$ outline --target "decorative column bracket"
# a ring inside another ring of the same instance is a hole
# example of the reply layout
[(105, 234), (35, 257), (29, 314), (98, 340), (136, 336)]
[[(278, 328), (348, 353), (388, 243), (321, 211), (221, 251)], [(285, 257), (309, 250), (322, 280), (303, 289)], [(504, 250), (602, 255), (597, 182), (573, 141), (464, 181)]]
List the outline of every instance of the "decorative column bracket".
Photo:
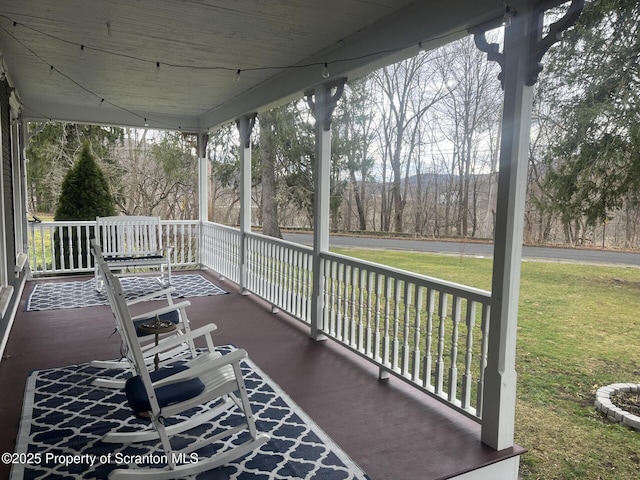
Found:
[[(543, 69), (542, 59), (550, 47), (562, 39), (562, 33), (575, 24), (584, 6), (584, 0), (573, 0), (564, 16), (550, 25), (548, 34), (543, 37), (544, 15), (546, 11), (565, 2), (554, 0), (541, 0), (536, 5), (533, 12), (534, 17), (530, 34), (530, 44), (529, 71), (526, 82), (526, 86), (532, 86), (537, 82), (539, 74)], [(504, 53), (499, 51), (500, 47), (497, 43), (487, 43), (486, 32), (499, 26), (501, 21), (496, 20), (482, 24), (469, 32), (474, 35), (474, 40), (478, 49), (486, 53), (488, 61), (495, 61), (501, 66), (501, 71), (498, 77), (504, 90), (504, 70), (505, 64)], [(516, 11), (511, 10), (509, 6), (506, 6), (505, 18), (517, 15)]]
[(314, 97), (315, 93), (315, 88), (307, 91), (305, 92), (306, 100), (315, 118), (316, 116), (316, 121), (321, 122), (324, 131), (330, 131), (333, 112), (344, 91), (344, 86), (347, 80), (347, 77), (341, 77), (333, 81), (323, 84), (316, 88), (325, 88), (326, 93), (323, 98), (325, 103), (324, 108), (320, 109), (324, 118), (317, 118), (317, 113), (318, 111)]
[[(257, 115), (254, 111), (254, 113), (246, 115), (236, 120), (236, 125), (241, 137), (240, 137), (241, 145), (245, 148), (250, 148), (250, 140), (251, 134), (255, 125)], [(241, 128), (241, 120), (246, 117), (247, 121), (247, 127), (245, 131)]]

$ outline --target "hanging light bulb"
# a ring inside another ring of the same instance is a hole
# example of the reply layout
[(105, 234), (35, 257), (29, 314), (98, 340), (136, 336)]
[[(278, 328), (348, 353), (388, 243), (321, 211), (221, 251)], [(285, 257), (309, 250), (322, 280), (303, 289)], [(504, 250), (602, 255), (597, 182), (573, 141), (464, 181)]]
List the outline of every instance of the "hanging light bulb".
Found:
[(101, 107), (103, 106), (105, 101), (104, 98), (101, 98), (99, 102), (98, 106)]
[(240, 77), (241, 71), (239, 68), (236, 73), (236, 75), (234, 81), (236, 83), (238, 83), (240, 81)]
[(107, 33), (108, 37), (112, 37), (111, 24), (108, 20), (106, 23)]
[(52, 64), (49, 68), (48, 74), (50, 77), (53, 76), (53, 73), (55, 69), (53, 65)]
[(149, 124), (146, 117), (145, 119), (144, 117), (144, 126), (147, 127), (149, 126)]
[(85, 47), (84, 45), (80, 45), (80, 49), (79, 56), (80, 59), (84, 59), (85, 57)]
[(505, 27), (509, 27), (511, 25), (513, 16), (514, 16), (515, 12), (511, 10), (511, 8), (505, 2), (505, 11), (503, 19), (503, 24), (504, 22)]
[(13, 21), (10, 32), (12, 36), (14, 34), (17, 26), (17, 22), (15, 21)]
[(328, 69), (328, 63), (325, 62), (324, 65), (322, 73), (322, 77), (325, 78), (325, 79), (330, 77), (330, 73)]
[(160, 62), (156, 62), (156, 68), (155, 73), (156, 77), (159, 77), (160, 75)]

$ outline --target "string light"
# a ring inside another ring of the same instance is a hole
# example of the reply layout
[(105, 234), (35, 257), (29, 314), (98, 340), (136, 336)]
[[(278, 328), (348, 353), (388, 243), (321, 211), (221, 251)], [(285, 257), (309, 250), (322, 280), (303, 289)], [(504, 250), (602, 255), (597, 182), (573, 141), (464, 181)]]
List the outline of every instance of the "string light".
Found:
[(330, 77), (330, 73), (328, 69), (328, 63), (325, 62), (324, 65), (322, 72), (322, 77), (325, 78), (325, 79)]
[[(4, 31), (42, 62), (48, 64), (40, 55), (12, 34), (18, 25), (25, 28), (58, 41), (71, 45), (80, 46), (79, 58), (83, 59), (87, 50), (91, 50), (100, 53), (142, 62), (155, 64), (155, 75), (160, 76), (160, 63), (173, 68), (183, 68), (214, 71), (236, 71), (234, 81), (239, 83), (241, 71), (254, 71), (300, 69), (323, 65), (322, 77), (326, 79), (330, 77), (328, 62), (312, 62), (304, 64), (280, 65), (269, 65), (239, 69), (223, 66), (210, 66), (170, 63), (147, 59), (132, 55), (89, 46), (73, 42), (22, 23), (13, 20), (4, 14), (0, 14), (0, 18), (6, 19), (12, 22), (12, 27), (9, 31), (0, 25), (0, 30)], [(362, 55), (334, 60), (330, 63), (346, 63), (371, 57), (378, 57), (384, 55), (396, 53), (411, 47), (411, 44), (399, 47), (372, 52)], [(59, 70), (53, 65), (49, 65), (49, 74), (52, 75), (54, 71), (88, 93), (99, 99), (99, 105), (103, 105), (106, 100)], [(123, 106), (118, 105), (111, 102), (107, 102), (112, 106), (144, 120), (145, 127), (149, 125), (146, 118)], [(515, 12), (508, 7), (505, 1), (505, 24), (510, 21)], [(108, 37), (112, 37), (111, 24), (108, 20), (106, 25)], [(161, 121), (154, 121), (160, 125), (175, 128), (175, 126)], [(431, 41), (445, 38), (444, 35), (428, 39)], [(423, 42), (418, 42), (418, 48), (423, 49)], [(46, 116), (36, 111), (42, 117), (46, 118)], [(466, 28), (459, 31), (466, 31)], [(180, 131), (181, 126), (177, 126)]]
[[(317, 66), (323, 66), (323, 74), (328, 71), (328, 64), (348, 63), (353, 61), (390, 54), (396, 53), (411, 47), (414, 43), (398, 47), (376, 51), (357, 56), (338, 59), (333, 60), (329, 62), (320, 61), (300, 64), (267, 65), (240, 69), (236, 67), (218, 66), (212, 66), (192, 64), (184, 64), (162, 61), (153, 60), (133, 55), (80, 44), (60, 37), (34, 27), (14, 21), (6, 15), (0, 13), (0, 18), (4, 18), (17, 25), (61, 42), (81, 47), (82, 50), (89, 50), (126, 59), (147, 63), (155, 65), (157, 70), (161, 63), (165, 66), (173, 68), (182, 68), (199, 70), (222, 71), (228, 71), (235, 72), (237, 78), (237, 72), (273, 70), (302, 69)], [(432, 38), (429, 40), (436, 40), (447, 37), (445, 35)], [(111, 30), (111, 23), (107, 21), (108, 34)], [(467, 30), (465, 27), (458, 32), (463, 32)], [(417, 46), (422, 47), (422, 41)], [(0, 25), (0, 29), (4, 29)]]

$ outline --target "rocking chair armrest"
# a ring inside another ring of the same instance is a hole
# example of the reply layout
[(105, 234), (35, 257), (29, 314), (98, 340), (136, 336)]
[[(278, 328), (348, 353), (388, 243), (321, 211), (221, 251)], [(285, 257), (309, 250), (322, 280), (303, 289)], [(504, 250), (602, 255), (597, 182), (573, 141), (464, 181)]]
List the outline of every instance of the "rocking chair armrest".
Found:
[(175, 248), (173, 245), (169, 245), (171, 246), (165, 246), (163, 247), (161, 252), (160, 252), (165, 258), (169, 258), (169, 257)]
[(162, 338), (157, 346), (145, 350), (145, 356), (149, 357), (156, 354), (169, 350), (188, 341), (201, 337), (204, 337), (218, 328), (214, 323), (210, 323), (202, 327), (192, 330), (188, 333), (184, 333), (174, 336)]
[(191, 379), (198, 377), (204, 373), (219, 369), (225, 366), (238, 363), (237, 364), (248, 356), (246, 351), (243, 349), (239, 349), (229, 353), (218, 356), (210, 360), (191, 367), (157, 381), (153, 383), (153, 387), (156, 388)]
[(179, 303), (169, 305), (131, 317), (131, 321), (136, 321), (148, 318), (150, 319), (155, 317), (157, 315), (161, 315), (166, 313), (180, 310), (185, 308), (191, 305), (189, 301), (184, 301)]
[(163, 296), (171, 296), (169, 295), (177, 289), (174, 287), (167, 287), (169, 288), (162, 289), (136, 298), (131, 300), (127, 301), (127, 306), (129, 306), (156, 298)]

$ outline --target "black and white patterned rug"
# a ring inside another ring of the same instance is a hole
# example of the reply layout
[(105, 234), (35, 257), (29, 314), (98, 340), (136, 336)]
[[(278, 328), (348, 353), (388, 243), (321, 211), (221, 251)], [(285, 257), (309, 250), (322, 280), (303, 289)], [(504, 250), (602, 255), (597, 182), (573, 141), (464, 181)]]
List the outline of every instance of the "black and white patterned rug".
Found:
[[(27, 302), (26, 311), (46, 310), (104, 305), (108, 303), (106, 293), (96, 291), (94, 278), (84, 281), (37, 283)], [(177, 289), (172, 296), (179, 298), (225, 294), (226, 292), (199, 274), (171, 275), (171, 285)], [(161, 288), (156, 277), (122, 277), (120, 280), (127, 299), (131, 300), (158, 290)]]
[[(106, 374), (104, 370), (84, 364), (60, 368), (34, 371), (28, 379), (15, 457), (25, 462), (13, 464), (10, 480), (43, 479), (106, 479), (111, 470), (128, 466), (116, 463), (133, 455), (162, 455), (162, 448), (154, 441), (131, 445), (102, 443), (101, 436), (114, 429), (131, 429), (146, 422), (132, 415), (121, 390), (108, 390), (92, 386), (91, 382), (96, 376)], [(273, 381), (252, 362), (247, 359), (241, 365), (258, 430), (272, 437), (257, 450), (224, 466), (189, 478), (224, 480), (266, 480), (303, 479), (326, 480), (365, 480), (370, 479)], [(234, 425), (241, 418), (237, 412), (231, 411), (186, 433), (180, 441), (190, 442), (189, 437), (208, 435), (218, 425)], [(198, 458), (202, 458), (217, 447), (213, 445), (198, 453)], [(222, 345), (216, 349), (226, 354), (235, 347)], [(71, 460), (79, 462), (71, 465)]]

